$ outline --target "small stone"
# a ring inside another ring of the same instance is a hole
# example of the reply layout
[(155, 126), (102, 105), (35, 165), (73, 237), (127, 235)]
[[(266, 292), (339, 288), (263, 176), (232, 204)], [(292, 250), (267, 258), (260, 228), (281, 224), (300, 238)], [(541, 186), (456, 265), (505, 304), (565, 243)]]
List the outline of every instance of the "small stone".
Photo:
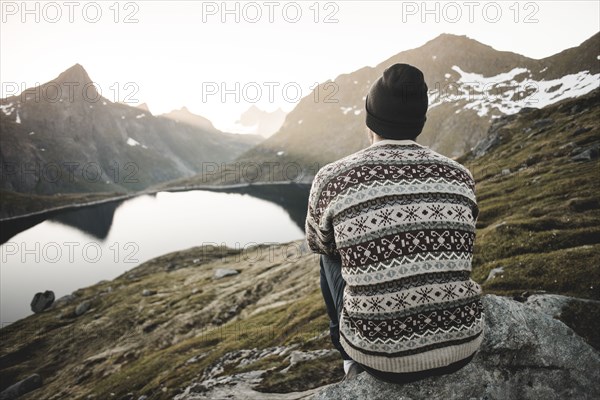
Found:
[(550, 118), (544, 118), (546, 119), (541, 119), (534, 121), (534, 123), (532, 125), (534, 129), (537, 128), (545, 127), (554, 123), (554, 120)]
[(574, 131), (573, 134), (575, 136), (585, 133), (593, 129), (591, 128), (593, 127), (581, 127)]
[(597, 147), (593, 147), (585, 150), (571, 157), (572, 162), (573, 161), (590, 161), (598, 158), (599, 154), (598, 148)]
[(510, 169), (503, 169), (501, 174), (504, 176), (509, 175), (511, 173)]
[(177, 264), (174, 262), (170, 262), (165, 266), (165, 270), (168, 271), (172, 271), (178, 268), (178, 264)]
[(575, 104), (572, 108), (571, 106), (570, 113), (571, 115), (575, 114), (581, 111), (582, 107), (578, 104)]
[(84, 301), (77, 306), (75, 310), (75, 315), (78, 316), (82, 315), (88, 311), (90, 309), (91, 305), (90, 301), (86, 300), (87, 301)]
[(214, 279), (221, 279), (228, 276), (231, 276), (239, 274), (239, 271), (232, 269), (216, 269), (214, 273)]
[(569, 142), (559, 147), (560, 151), (561, 150), (568, 148), (573, 148), (575, 147), (575, 143), (573, 142)]
[(154, 295), (158, 292), (156, 290), (148, 289), (144, 289), (142, 292), (142, 296), (146, 296), (145, 297)]
[(486, 280), (486, 282), (492, 279), (497, 275), (504, 272), (504, 271), (503, 267), (496, 267), (498, 268), (494, 268), (490, 271)]
[(31, 310), (35, 313), (40, 313), (51, 306), (55, 299), (54, 291), (47, 290), (44, 292), (39, 292), (35, 294), (30, 304)]

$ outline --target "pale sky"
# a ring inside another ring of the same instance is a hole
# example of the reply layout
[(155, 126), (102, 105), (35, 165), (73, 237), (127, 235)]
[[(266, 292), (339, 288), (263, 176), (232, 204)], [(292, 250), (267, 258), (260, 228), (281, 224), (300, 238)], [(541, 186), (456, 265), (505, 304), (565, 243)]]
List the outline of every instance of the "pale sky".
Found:
[[(418, 47), (442, 33), (465, 35), (500, 50), (508, 50), (534, 58), (542, 58), (579, 44), (600, 30), (600, 2), (594, 1), (427, 1), (295, 1), (228, 1), (224, 7), (222, 1), (73, 1), (28, 1), (24, 10), (21, 1), (1, 1), (0, 56), (1, 97), (6, 97), (11, 84), (28, 87), (51, 80), (74, 63), (81, 63), (108, 100), (124, 100), (128, 93), (131, 101), (147, 102), (155, 115), (183, 106), (212, 120), (218, 128), (227, 130), (251, 103), (270, 111), (280, 107), (290, 112), (299, 96), (309, 95), (311, 85), (366, 66), (373, 66), (401, 51)], [(222, 88), (231, 90), (222, 101)]]

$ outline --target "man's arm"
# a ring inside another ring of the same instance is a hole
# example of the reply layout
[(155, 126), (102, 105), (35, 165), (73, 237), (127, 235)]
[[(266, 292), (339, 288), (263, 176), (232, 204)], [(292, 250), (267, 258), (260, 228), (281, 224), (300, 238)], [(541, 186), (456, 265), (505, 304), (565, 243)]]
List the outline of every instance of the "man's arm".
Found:
[(331, 218), (322, 214), (323, 206), (318, 204), (320, 198), (322, 185), (317, 184), (320, 180), (317, 173), (312, 185), (309, 197), (308, 210), (305, 225), (306, 238), (309, 247), (313, 252), (333, 256), (337, 256), (338, 254), (335, 243), (334, 232)]

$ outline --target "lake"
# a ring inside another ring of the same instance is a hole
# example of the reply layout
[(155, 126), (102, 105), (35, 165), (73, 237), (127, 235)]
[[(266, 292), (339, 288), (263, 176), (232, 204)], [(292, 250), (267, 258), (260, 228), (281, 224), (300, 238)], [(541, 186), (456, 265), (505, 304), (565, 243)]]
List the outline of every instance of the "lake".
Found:
[[(171, 252), (205, 244), (225, 245), (236, 248), (247, 248), (257, 243), (274, 242), (281, 243), (303, 238), (309, 185), (266, 185), (219, 192), (213, 191), (163, 192), (137, 197), (124, 201), (84, 207), (75, 210), (50, 215), (43, 221), (9, 238), (0, 248), (1, 265), (0, 274), (0, 321), (5, 325), (31, 314), (30, 303), (35, 293), (52, 290), (57, 298), (102, 280), (109, 280), (149, 259)], [(12, 224), (27, 226), (38, 222), (39, 217), (33, 222)], [(12, 228), (3, 222), (3, 229)]]

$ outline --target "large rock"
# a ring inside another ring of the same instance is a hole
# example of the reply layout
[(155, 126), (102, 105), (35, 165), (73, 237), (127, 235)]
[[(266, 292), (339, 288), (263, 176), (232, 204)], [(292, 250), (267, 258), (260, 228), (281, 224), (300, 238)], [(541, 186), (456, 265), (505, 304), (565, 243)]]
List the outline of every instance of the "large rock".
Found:
[(39, 292), (35, 294), (30, 304), (31, 310), (35, 313), (40, 313), (51, 306), (55, 299), (54, 291), (47, 290), (44, 292)]
[(524, 304), (529, 307), (546, 314), (556, 319), (562, 319), (563, 310), (571, 303), (577, 303), (590, 306), (588, 307), (595, 307), (595, 312), (600, 311), (600, 301), (572, 297), (553, 294), (535, 294), (528, 297)]
[(30, 392), (42, 386), (43, 381), (40, 375), (34, 374), (25, 379), (18, 382), (12, 385), (0, 393), (0, 400), (14, 400), (25, 394)]
[(545, 314), (510, 299), (494, 296), (485, 296), (483, 300), (486, 314), (485, 340), (472, 362), (454, 374), (430, 378), (404, 385), (395, 385), (382, 382), (365, 373), (360, 374), (356, 379), (336, 384), (323, 389), (315, 398), (323, 400), (340, 399), (365, 399), (376, 400), (401, 399), (405, 400), (430, 399), (485, 399), (489, 400), (530, 399), (535, 400), (600, 399), (600, 381), (596, 378), (600, 367), (600, 354), (564, 324)]

